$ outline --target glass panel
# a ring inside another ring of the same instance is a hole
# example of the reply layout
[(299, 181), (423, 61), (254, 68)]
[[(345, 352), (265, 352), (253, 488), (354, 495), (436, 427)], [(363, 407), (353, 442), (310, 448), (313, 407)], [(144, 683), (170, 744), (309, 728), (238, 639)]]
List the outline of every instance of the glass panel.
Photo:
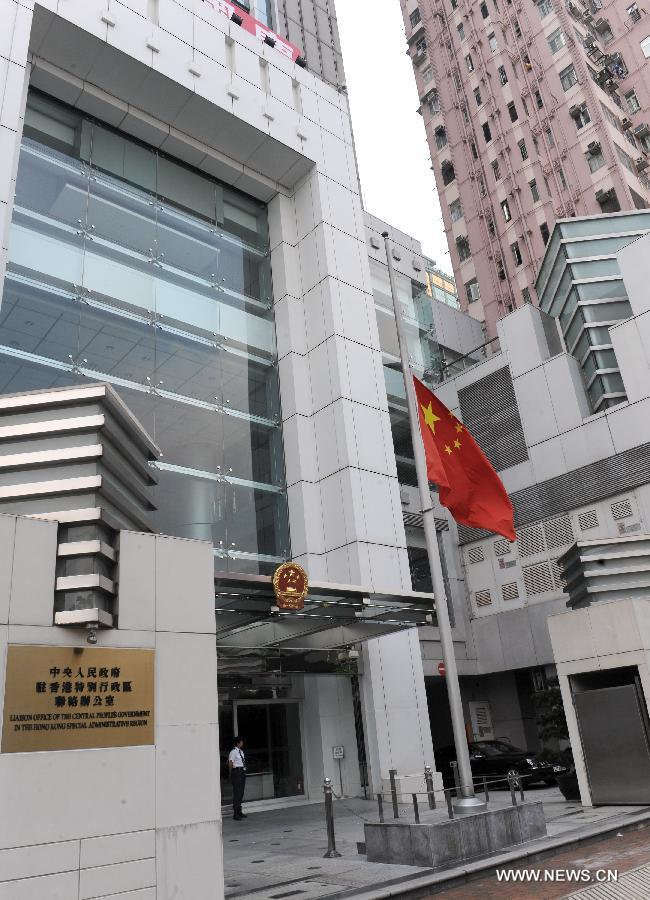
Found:
[(0, 390), (7, 392), (87, 382), (89, 378), (110, 381), (162, 450), (160, 477), (154, 500), (158, 504), (157, 531), (213, 541), (232, 571), (266, 571), (276, 558), (287, 558), (289, 546), (278, 385), (266, 206), (40, 95), (30, 93), (18, 177), (8, 273), (0, 315)]
[(617, 302), (608, 302), (591, 305), (587, 305), (581, 306), (585, 322), (593, 322), (619, 320), (631, 316), (631, 308), (629, 302), (625, 300)]
[(620, 279), (613, 279), (606, 281), (601, 281), (585, 284), (577, 284), (577, 288), (580, 300), (598, 300), (607, 298), (618, 297), (627, 298), (624, 282)]

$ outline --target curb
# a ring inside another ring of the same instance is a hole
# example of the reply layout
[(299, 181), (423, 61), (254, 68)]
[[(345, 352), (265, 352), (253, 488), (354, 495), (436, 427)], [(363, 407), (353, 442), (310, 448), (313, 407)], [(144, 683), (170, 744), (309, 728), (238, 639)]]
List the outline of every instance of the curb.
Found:
[(388, 898), (420, 898), (432, 894), (431, 888), (449, 887), (471, 880), (473, 876), (517, 861), (526, 860), (534, 861), (543, 859), (557, 849), (577, 846), (588, 840), (620, 830), (629, 830), (636, 825), (650, 821), (650, 808), (646, 807), (643, 812), (616, 816), (598, 825), (591, 826), (543, 841), (536, 840), (525, 845), (519, 845), (509, 851), (451, 869), (438, 870), (427, 875), (404, 879), (378, 890), (345, 891), (345, 896), (357, 900), (388, 900)]

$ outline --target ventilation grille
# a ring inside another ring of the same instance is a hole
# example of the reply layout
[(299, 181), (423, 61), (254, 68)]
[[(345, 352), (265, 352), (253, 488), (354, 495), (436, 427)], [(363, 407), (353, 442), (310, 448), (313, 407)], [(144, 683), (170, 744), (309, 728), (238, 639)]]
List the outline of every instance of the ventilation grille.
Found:
[(520, 556), (524, 557), (545, 552), (546, 548), (542, 526), (540, 524), (536, 524), (520, 531), (517, 536), (517, 540)]
[(552, 559), (550, 563), (554, 584), (555, 590), (563, 591), (566, 583), (562, 573), (562, 568), (559, 563), (558, 559)]
[(497, 557), (503, 556), (509, 554), (511, 551), (511, 545), (509, 541), (505, 539), (494, 541), (494, 552)]
[[(650, 444), (646, 443), (639, 446), (521, 490), (510, 495), (515, 511), (515, 524), (519, 528), (529, 523), (558, 516), (634, 489), (650, 482)], [(487, 531), (460, 525), (458, 529), (460, 545), (464, 545), (493, 536)]]
[(626, 499), (621, 501), (611, 504), (611, 510), (613, 518), (616, 520), (624, 519), (633, 515), (631, 503), (629, 499)]
[(590, 510), (583, 513), (578, 516), (578, 523), (581, 530), (585, 531), (598, 526), (599, 522), (596, 510)]
[(484, 607), (488, 606), (492, 604), (492, 600), (490, 590), (486, 589), (475, 592), (475, 603), (477, 608)]
[(573, 543), (574, 539), (574, 534), (572, 525), (569, 516), (562, 516), (544, 523), (544, 532), (548, 549), (553, 549)]
[(497, 471), (505, 469), (528, 460), (528, 454), (509, 368), (505, 367), (461, 389), (458, 393), (461, 416), (463, 422)]
[(519, 598), (519, 590), (517, 582), (513, 582), (506, 584), (502, 585), (502, 596), (504, 601), (510, 601), (515, 600)]
[(553, 578), (550, 566), (548, 562), (541, 562), (523, 568), (523, 574), (525, 590), (527, 596), (533, 596), (549, 592), (554, 590), (554, 585)]
[(476, 563), (484, 561), (484, 552), (482, 546), (473, 547), (468, 550), (467, 556), (470, 563)]

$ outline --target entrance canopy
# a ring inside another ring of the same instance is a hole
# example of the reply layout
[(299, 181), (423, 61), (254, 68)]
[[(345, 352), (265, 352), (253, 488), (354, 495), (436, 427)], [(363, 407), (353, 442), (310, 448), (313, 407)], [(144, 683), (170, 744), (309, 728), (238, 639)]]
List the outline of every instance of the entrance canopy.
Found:
[(217, 644), (220, 656), (243, 660), (247, 657), (301, 655), (315, 651), (349, 650), (356, 644), (408, 628), (435, 623), (434, 595), (414, 592), (375, 593), (362, 587), (327, 583), (311, 583), (303, 611), (278, 610), (271, 577), (215, 573), (216, 628)]

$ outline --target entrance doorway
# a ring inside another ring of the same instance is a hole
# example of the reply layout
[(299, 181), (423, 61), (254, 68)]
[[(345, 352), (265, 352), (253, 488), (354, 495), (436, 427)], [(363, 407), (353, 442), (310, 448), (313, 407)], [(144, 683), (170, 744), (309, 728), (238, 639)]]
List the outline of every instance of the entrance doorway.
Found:
[[(245, 742), (247, 777), (245, 798), (247, 802), (304, 795), (304, 785), (302, 743), (300, 723), (300, 702), (288, 700), (255, 700), (233, 700), (231, 716), (232, 733), (240, 735)], [(222, 771), (222, 798), (224, 803), (229, 802), (233, 794), (227, 771)]]

